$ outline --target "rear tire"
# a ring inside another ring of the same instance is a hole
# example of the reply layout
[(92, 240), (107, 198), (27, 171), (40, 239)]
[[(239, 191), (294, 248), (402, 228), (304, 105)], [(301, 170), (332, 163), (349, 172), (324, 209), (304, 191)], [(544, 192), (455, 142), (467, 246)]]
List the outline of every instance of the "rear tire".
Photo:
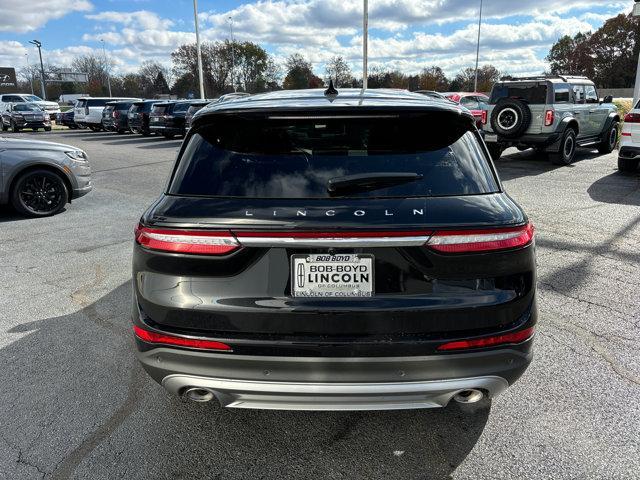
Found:
[(598, 148), (599, 153), (604, 154), (608, 154), (612, 152), (616, 148), (618, 140), (618, 132), (619, 126), (618, 122), (614, 122), (603, 136), (602, 140)]
[(11, 121), (11, 128), (12, 132), (17, 133), (21, 130), (20, 129), (17, 125), (12, 119)]
[(3, 120), (2, 123), (2, 131), (6, 131), (8, 130), (8, 126), (4, 124)]
[(63, 210), (69, 198), (69, 193), (66, 185), (62, 177), (57, 173), (47, 170), (33, 170), (25, 173), (18, 177), (10, 193), (11, 202), (14, 208), (21, 214), (32, 217), (42, 217), (54, 215)]
[(488, 143), (487, 148), (493, 161), (498, 160), (501, 156), (505, 148), (498, 144), (489, 144)]
[(560, 151), (550, 155), (550, 159), (553, 164), (563, 166), (570, 165), (574, 160), (577, 146), (576, 139), (577, 135), (575, 130), (572, 128), (567, 128), (562, 137)]
[(52, 127), (44, 127), (44, 130), (48, 132), (52, 130)]
[(622, 173), (633, 173), (637, 170), (639, 163), (639, 159), (630, 159), (618, 157), (618, 170)]

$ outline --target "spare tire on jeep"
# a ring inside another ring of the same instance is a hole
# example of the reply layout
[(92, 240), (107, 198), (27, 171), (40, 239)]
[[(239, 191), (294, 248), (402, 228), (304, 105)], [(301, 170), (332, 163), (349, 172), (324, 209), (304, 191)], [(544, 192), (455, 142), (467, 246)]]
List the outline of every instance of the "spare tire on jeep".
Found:
[(495, 133), (507, 138), (514, 138), (524, 133), (530, 125), (532, 118), (532, 114), (528, 105), (523, 101), (511, 98), (504, 98), (498, 101), (491, 115), (491, 125)]

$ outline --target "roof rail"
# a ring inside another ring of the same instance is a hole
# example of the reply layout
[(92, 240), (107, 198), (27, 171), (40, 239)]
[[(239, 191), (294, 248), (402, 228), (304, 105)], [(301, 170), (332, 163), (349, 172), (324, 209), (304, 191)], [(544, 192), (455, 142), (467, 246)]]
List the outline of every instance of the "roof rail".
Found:
[(513, 81), (524, 80), (522, 81), (531, 80), (540, 80), (559, 79), (564, 81), (575, 80), (589, 80), (589, 78), (585, 76), (572, 75), (558, 74), (545, 74), (541, 75), (521, 77), (513, 77), (509, 76), (501, 77), (500, 81)]

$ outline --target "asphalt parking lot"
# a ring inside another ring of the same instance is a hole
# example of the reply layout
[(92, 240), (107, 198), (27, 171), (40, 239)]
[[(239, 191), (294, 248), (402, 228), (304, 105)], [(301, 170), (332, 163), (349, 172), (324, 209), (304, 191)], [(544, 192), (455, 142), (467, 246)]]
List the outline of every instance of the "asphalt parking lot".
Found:
[(628, 177), (617, 173), (615, 156), (581, 151), (572, 167), (557, 167), (533, 153), (510, 151), (497, 165), (508, 192), (525, 208), (538, 228), (539, 298), (540, 319), (534, 362), (521, 380), (498, 399), (469, 408), (454, 404), (442, 410), (338, 413), (223, 410), (214, 404), (183, 403), (152, 382), (135, 362), (129, 320), (131, 246), (134, 226), (140, 214), (161, 191), (181, 141), (82, 131), (19, 134), (74, 145), (87, 151), (94, 170), (94, 191), (54, 218), (25, 220), (6, 207), (0, 208), (0, 431), (0, 478), (111, 479), (211, 478), (220, 479), (541, 479), (628, 479), (640, 476), (640, 300), (640, 172)]

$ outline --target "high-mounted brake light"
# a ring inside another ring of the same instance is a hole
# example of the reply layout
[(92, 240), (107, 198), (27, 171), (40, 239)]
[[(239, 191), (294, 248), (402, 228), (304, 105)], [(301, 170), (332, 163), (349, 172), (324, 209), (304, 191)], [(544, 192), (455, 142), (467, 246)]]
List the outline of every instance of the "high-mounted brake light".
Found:
[(625, 123), (640, 123), (640, 114), (638, 113), (629, 113), (625, 115), (624, 120)]
[(205, 255), (225, 255), (241, 247), (240, 245), (229, 231), (210, 231), (163, 229), (158, 229), (145, 227), (138, 225), (135, 231), (135, 236), (137, 243), (148, 249), (168, 252)]
[(232, 348), (228, 345), (221, 342), (194, 338), (190, 338), (152, 332), (144, 329), (138, 326), (134, 326), (134, 334), (140, 339), (148, 343), (156, 344), (177, 346), (189, 348), (224, 351), (231, 352)]
[(554, 110), (547, 110), (545, 114), (545, 126), (549, 126), (553, 125), (555, 117), (555, 115)]
[(502, 250), (523, 247), (530, 244), (533, 240), (534, 236), (534, 227), (532, 223), (527, 223), (526, 225), (519, 227), (493, 229), (489, 230), (478, 230), (446, 231), (436, 232), (429, 240), (426, 245), (428, 247), (439, 252), (446, 253), (457, 253), (480, 252)]
[(446, 343), (437, 347), (437, 350), (442, 351), (463, 350), (468, 349), (489, 347), (503, 345), (521, 343), (533, 337), (535, 331), (534, 327), (532, 327), (516, 332), (507, 334), (467, 340), (455, 341)]

